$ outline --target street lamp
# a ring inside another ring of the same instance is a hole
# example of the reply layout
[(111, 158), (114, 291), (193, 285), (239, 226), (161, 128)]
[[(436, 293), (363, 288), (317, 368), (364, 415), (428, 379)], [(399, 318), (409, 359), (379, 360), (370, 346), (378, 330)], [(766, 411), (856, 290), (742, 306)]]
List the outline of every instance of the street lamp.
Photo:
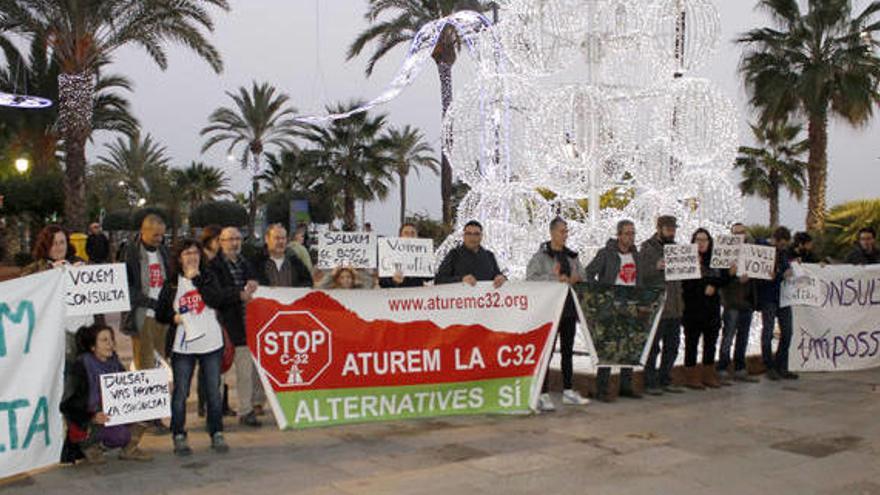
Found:
[(27, 172), (29, 168), (30, 164), (28, 159), (24, 158), (19, 158), (15, 160), (15, 167), (18, 172), (23, 174)]

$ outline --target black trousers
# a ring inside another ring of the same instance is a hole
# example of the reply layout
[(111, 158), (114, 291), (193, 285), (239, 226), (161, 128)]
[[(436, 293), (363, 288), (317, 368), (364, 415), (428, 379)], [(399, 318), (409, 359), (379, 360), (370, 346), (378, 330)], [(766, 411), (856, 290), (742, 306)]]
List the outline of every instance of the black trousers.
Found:
[(705, 365), (714, 365), (718, 337), (720, 330), (720, 322), (716, 321), (695, 321), (691, 320), (684, 323), (685, 343), (685, 367), (691, 367), (696, 366), (697, 362), (698, 346), (701, 336), (703, 341), (703, 354), (702, 363)]
[[(560, 321), (558, 330), (557, 339), (560, 343), (561, 347), (561, 367), (563, 378), (563, 389), (572, 389), (573, 367), (573, 351), (577, 320), (577, 317), (563, 317)], [(542, 392), (549, 392), (549, 360), (548, 362), (548, 368), (542, 388)], [(556, 341), (553, 345), (554, 352), (556, 347)]]

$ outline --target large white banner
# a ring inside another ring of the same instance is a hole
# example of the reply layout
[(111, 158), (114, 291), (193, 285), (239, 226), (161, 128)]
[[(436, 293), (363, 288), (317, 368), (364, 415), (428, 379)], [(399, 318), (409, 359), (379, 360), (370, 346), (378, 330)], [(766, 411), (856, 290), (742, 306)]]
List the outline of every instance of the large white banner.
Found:
[[(789, 366), (792, 371), (829, 371), (866, 369), (880, 366), (880, 267), (843, 265), (825, 266), (806, 264), (794, 264), (794, 277), (801, 280), (800, 287), (815, 287), (816, 291), (806, 291), (805, 302), (793, 304), (793, 337), (790, 349)], [(818, 305), (808, 305), (817, 300)]]
[(63, 391), (64, 331), (64, 272), (60, 270), (49, 270), (38, 274), (0, 283), (0, 478), (51, 465), (59, 461), (64, 435), (59, 407)]

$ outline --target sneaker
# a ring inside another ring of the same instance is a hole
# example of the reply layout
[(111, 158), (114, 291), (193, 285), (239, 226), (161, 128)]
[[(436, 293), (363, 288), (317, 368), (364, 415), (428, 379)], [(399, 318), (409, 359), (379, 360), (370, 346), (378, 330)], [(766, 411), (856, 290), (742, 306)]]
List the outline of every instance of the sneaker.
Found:
[(187, 438), (185, 434), (177, 434), (173, 436), (174, 454), (180, 457), (184, 457), (189, 456), (193, 453), (192, 449), (188, 445)]
[(230, 408), (225, 408), (223, 411), (223, 416), (228, 417), (236, 417), (238, 413), (234, 410)]
[(121, 460), (137, 461), (141, 461), (145, 462), (154, 460), (152, 455), (141, 450), (140, 448), (136, 447), (128, 448), (130, 447), (124, 447), (120, 452), (118, 458)]
[(582, 396), (576, 391), (572, 389), (567, 389), (563, 391), (562, 400), (563, 404), (568, 405), (584, 405), (589, 404), (590, 400)]
[(538, 407), (541, 412), (550, 412), (555, 411), (555, 406), (549, 393), (543, 393), (539, 396)]
[(211, 438), (211, 447), (215, 452), (220, 453), (227, 453), (229, 450), (228, 444), (226, 443), (224, 438), (222, 432), (215, 432)]
[(664, 390), (659, 387), (649, 387), (645, 389), (645, 393), (649, 395), (656, 396), (658, 396), (663, 395), (663, 391)]
[(680, 394), (685, 392), (686, 390), (684, 388), (677, 385), (671, 384), (667, 385), (663, 387), (664, 392), (676, 394)]
[(718, 383), (722, 386), (733, 386), (733, 381), (731, 375), (728, 371), (718, 371), (717, 374)]
[(239, 423), (242, 425), (254, 427), (260, 427), (261, 423), (253, 411), (239, 418)]
[(767, 372), (767, 378), (772, 381), (777, 381), (781, 379), (781, 377), (779, 373), (774, 369), (769, 369)]
[(779, 373), (780, 377), (785, 380), (795, 380), (799, 379), (799, 375), (795, 373), (788, 371), (783, 371)]
[(743, 369), (744, 370), (739, 370), (735, 372), (733, 377), (735, 381), (741, 382), (752, 383), (758, 383), (760, 380), (756, 377), (750, 376), (747, 370)]

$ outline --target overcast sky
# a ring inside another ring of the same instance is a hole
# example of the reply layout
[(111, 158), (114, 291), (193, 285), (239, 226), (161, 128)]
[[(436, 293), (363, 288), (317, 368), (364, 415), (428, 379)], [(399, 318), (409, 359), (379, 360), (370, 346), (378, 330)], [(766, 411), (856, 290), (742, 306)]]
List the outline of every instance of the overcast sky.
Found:
[[(134, 111), (145, 129), (166, 146), (176, 166), (185, 167), (192, 159), (227, 168), (238, 187), (245, 187), (249, 178), (226, 160), (222, 149), (200, 155), (202, 140), (198, 134), (213, 109), (232, 103), (224, 93), (255, 81), (267, 81), (289, 94), (294, 105), (304, 113), (319, 113), (324, 104), (355, 99), (369, 99), (378, 94), (395, 73), (403, 56), (403, 48), (389, 54), (377, 67), (371, 79), (364, 78), (365, 57), (345, 61), (348, 44), (368, 25), (363, 17), (367, 0), (231, 0), (232, 12), (215, 16), (217, 28), (211, 38), (224, 57), (225, 71), (216, 76), (207, 65), (185, 49), (171, 48), (170, 69), (162, 73), (143, 52), (133, 48), (117, 52), (114, 69), (132, 79), (136, 85), (134, 94), (130, 96)], [(880, 196), (876, 191), (880, 180), (880, 122), (876, 119), (865, 129), (852, 130), (844, 124), (832, 123), (829, 156), (829, 203)], [(741, 51), (732, 42), (736, 35), (768, 21), (763, 14), (754, 11), (753, 0), (714, 0), (722, 16), (723, 36), (720, 51), (698, 75), (714, 80), (739, 104), (742, 142), (749, 140), (747, 98), (735, 70)], [(413, 124), (423, 130), (437, 150), (440, 124), (439, 89), (436, 70), (431, 66), (412, 87), (396, 100), (382, 108), (393, 125)], [(425, 212), (437, 219), (440, 215), (439, 179), (429, 173), (409, 178), (409, 212)], [(396, 230), (399, 200), (396, 187), (384, 203), (369, 204), (366, 216), (380, 233), (391, 234)], [(782, 202), (782, 221), (796, 229), (804, 228), (805, 205), (787, 199)], [(763, 201), (747, 200), (747, 223), (767, 223), (767, 206)], [(469, 73), (464, 65), (455, 72), (454, 85), (466, 84)], [(89, 155), (99, 154), (106, 136), (99, 136)]]

